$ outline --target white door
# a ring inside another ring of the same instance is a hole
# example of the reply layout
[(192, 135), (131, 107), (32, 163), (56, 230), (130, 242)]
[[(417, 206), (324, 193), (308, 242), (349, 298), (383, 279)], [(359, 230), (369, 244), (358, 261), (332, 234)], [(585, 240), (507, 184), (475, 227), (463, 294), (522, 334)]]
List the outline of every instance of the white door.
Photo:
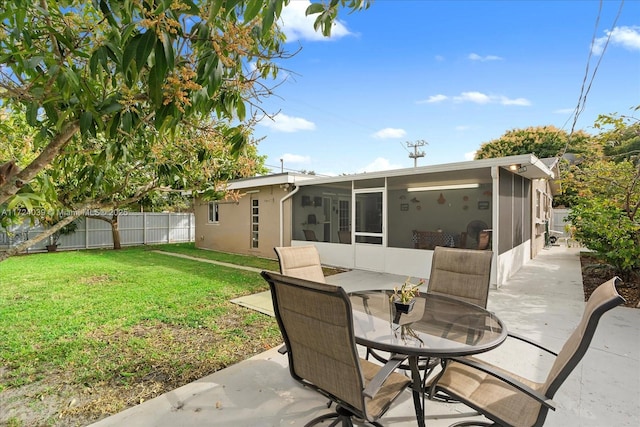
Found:
[(385, 216), (386, 212), (384, 208), (386, 202), (384, 189), (367, 189), (365, 190), (355, 190), (353, 195), (354, 199), (353, 206), (356, 208), (352, 210), (354, 229), (355, 257), (355, 268), (360, 269), (376, 271), (384, 271), (385, 265), (385, 255), (386, 240), (384, 230), (386, 222)]

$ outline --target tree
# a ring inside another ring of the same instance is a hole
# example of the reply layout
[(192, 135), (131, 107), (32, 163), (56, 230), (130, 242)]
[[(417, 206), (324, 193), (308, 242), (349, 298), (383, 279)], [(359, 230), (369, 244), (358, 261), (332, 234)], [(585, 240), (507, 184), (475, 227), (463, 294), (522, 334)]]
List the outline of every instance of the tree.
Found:
[(513, 129), (508, 131), (499, 138), (482, 144), (475, 155), (475, 159), (483, 159), (525, 154), (533, 154), (539, 158), (547, 158), (556, 157), (565, 153), (570, 153), (582, 155), (590, 155), (598, 148), (591, 145), (592, 137), (584, 131), (578, 131), (570, 135), (565, 131), (552, 126), (539, 126), (522, 129)]
[(579, 191), (569, 218), (575, 230), (575, 238), (617, 269), (620, 275), (625, 278), (640, 271), (640, 154), (632, 148), (637, 141), (639, 120), (633, 118), (603, 115), (596, 121), (596, 128), (602, 129), (609, 124), (614, 126), (598, 136), (605, 146), (605, 153), (609, 150), (618, 151), (615, 155), (606, 156), (575, 166), (572, 171), (572, 186)]
[[(234, 155), (223, 137), (225, 130), (221, 122), (182, 126), (176, 131), (177, 137), (171, 140), (158, 139), (150, 148), (143, 144), (132, 143), (126, 150), (131, 159), (141, 158), (145, 160), (115, 162), (111, 159), (115, 149), (107, 142), (94, 141), (94, 146), (106, 150), (90, 149), (74, 140), (63, 149), (63, 155), (53, 161), (49, 170), (34, 179), (33, 184), (38, 183), (45, 174), (54, 184), (56, 199), (49, 209), (34, 209), (38, 222), (53, 225), (59, 213), (73, 217), (83, 216), (103, 220), (111, 225), (114, 249), (120, 249), (120, 242), (118, 225), (119, 213), (144, 199), (148, 202), (163, 199), (162, 194), (175, 194), (179, 192), (197, 192), (211, 198), (219, 198), (224, 196), (221, 186), (228, 180), (251, 176), (265, 171), (264, 157), (258, 156), (255, 143), (248, 143), (243, 151)], [(34, 245), (39, 240), (31, 240), (0, 256), (5, 257), (27, 245)]]
[(578, 192), (571, 185), (572, 180), (568, 178), (571, 163), (580, 163), (583, 159), (599, 156), (602, 150), (601, 145), (595, 141), (592, 136), (582, 131), (577, 131), (570, 135), (565, 131), (552, 126), (540, 126), (521, 129), (511, 129), (499, 138), (483, 144), (476, 153), (475, 158), (480, 159), (526, 154), (533, 154), (539, 158), (561, 157), (561, 164), (559, 181), (563, 183), (561, 187), (563, 193), (555, 195), (553, 202), (554, 206), (570, 206)]
[[(597, 120), (594, 126), (597, 129), (603, 129), (608, 126), (612, 127), (599, 136), (604, 148), (604, 155), (615, 161), (629, 160), (640, 157), (640, 121), (634, 117), (625, 115), (620, 116), (616, 115), (600, 115)], [(640, 105), (632, 109), (639, 112)]]
[[(2, 106), (28, 129), (29, 154), (17, 159), (15, 153), (2, 153), (0, 160), (0, 205), (8, 209), (2, 220), (12, 220), (12, 208), (19, 207), (71, 205), (84, 208), (103, 208), (109, 197), (131, 202), (131, 195), (142, 197), (169, 177), (174, 176), (172, 184), (189, 178), (176, 178), (176, 172), (188, 173), (177, 164), (160, 166), (145, 185), (141, 165), (147, 164), (154, 154), (170, 148), (189, 126), (211, 121), (232, 155), (242, 152), (249, 140), (252, 114), (259, 110), (257, 100), (272, 93), (264, 84), (266, 78), (276, 76), (279, 69), (276, 60), (287, 56), (282, 45), (284, 38), (277, 25), (281, 10), (290, 0), (136, 0), (95, 0), (88, 2), (74, 0), (4, 1), (0, 14), (0, 101)], [(328, 5), (312, 5), (307, 14), (318, 14), (319, 26), (327, 35), (340, 7), (358, 10), (369, 6), (368, 0), (332, 0)], [(113, 183), (106, 196), (100, 192), (110, 181), (109, 174), (139, 172), (127, 182), (128, 190)], [(65, 179), (71, 184), (78, 171), (77, 190), (73, 195), (56, 193), (56, 179)], [(193, 147), (199, 161), (204, 151)], [(89, 155), (91, 163), (83, 165)]]
[[(117, 146), (129, 140), (141, 142), (172, 135), (177, 124), (191, 117), (212, 117), (241, 122), (226, 135), (228, 143), (238, 151), (246, 142), (243, 122), (247, 117), (247, 103), (255, 107), (250, 100), (269, 94), (271, 90), (260, 84), (261, 79), (278, 74), (278, 66), (273, 60), (285, 56), (282, 45), (284, 38), (276, 23), (282, 9), (290, 0), (138, 0), (94, 0), (90, 2), (74, 0), (7, 0), (0, 11), (0, 94), (2, 105), (23, 112), (27, 123), (37, 130), (33, 142), (38, 154), (25, 168), (18, 168), (13, 159), (4, 159), (8, 167), (0, 171), (0, 205), (7, 202), (56, 158), (77, 134), (86, 143), (99, 136)], [(368, 7), (368, 0), (332, 0), (326, 5), (311, 5), (307, 14), (318, 14), (318, 27), (328, 34), (340, 6), (355, 10)], [(125, 153), (116, 151), (115, 161), (121, 161)]]

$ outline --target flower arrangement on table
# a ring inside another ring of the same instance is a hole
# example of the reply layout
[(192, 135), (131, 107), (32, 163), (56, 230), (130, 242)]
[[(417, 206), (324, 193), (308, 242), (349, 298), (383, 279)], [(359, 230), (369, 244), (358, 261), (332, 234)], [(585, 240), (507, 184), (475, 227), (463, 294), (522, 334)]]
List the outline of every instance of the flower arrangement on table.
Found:
[(416, 296), (420, 295), (419, 287), (427, 281), (424, 279), (420, 279), (417, 284), (411, 283), (411, 277), (408, 277), (399, 289), (396, 285), (394, 288), (393, 294), (390, 297), (390, 301), (394, 302), (398, 302), (402, 304), (409, 304)]

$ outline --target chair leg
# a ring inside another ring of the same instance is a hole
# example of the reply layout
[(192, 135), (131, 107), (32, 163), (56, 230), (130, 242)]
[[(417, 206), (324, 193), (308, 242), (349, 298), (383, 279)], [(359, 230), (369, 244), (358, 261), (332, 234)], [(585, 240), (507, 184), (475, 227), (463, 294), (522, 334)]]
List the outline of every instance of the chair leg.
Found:
[(305, 423), (305, 427), (311, 427), (324, 421), (327, 420), (331, 419), (336, 418), (336, 421), (330, 424), (330, 426), (334, 426), (340, 421), (339, 417), (341, 416), (337, 413), (328, 413), (330, 414), (325, 414), (317, 417), (313, 419), (306, 424)]
[(341, 426), (342, 427), (353, 427), (353, 422), (352, 418), (356, 417), (358, 422), (363, 422), (378, 427), (383, 427), (383, 425), (374, 421), (368, 421), (359, 418), (351, 412), (338, 404), (335, 412), (321, 415), (313, 419), (306, 424), (305, 427), (311, 427), (328, 420), (335, 418), (328, 426), (329, 427)]

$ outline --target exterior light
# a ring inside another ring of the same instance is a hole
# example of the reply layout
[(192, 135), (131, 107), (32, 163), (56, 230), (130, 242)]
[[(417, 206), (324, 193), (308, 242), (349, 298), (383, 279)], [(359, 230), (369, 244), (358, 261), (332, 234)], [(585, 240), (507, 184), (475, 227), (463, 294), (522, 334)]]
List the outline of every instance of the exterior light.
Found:
[(408, 192), (431, 191), (437, 191), (459, 189), (465, 189), (478, 188), (480, 184), (478, 183), (470, 183), (468, 184), (462, 184), (442, 185), (432, 186), (416, 187), (412, 187), (407, 189)]

